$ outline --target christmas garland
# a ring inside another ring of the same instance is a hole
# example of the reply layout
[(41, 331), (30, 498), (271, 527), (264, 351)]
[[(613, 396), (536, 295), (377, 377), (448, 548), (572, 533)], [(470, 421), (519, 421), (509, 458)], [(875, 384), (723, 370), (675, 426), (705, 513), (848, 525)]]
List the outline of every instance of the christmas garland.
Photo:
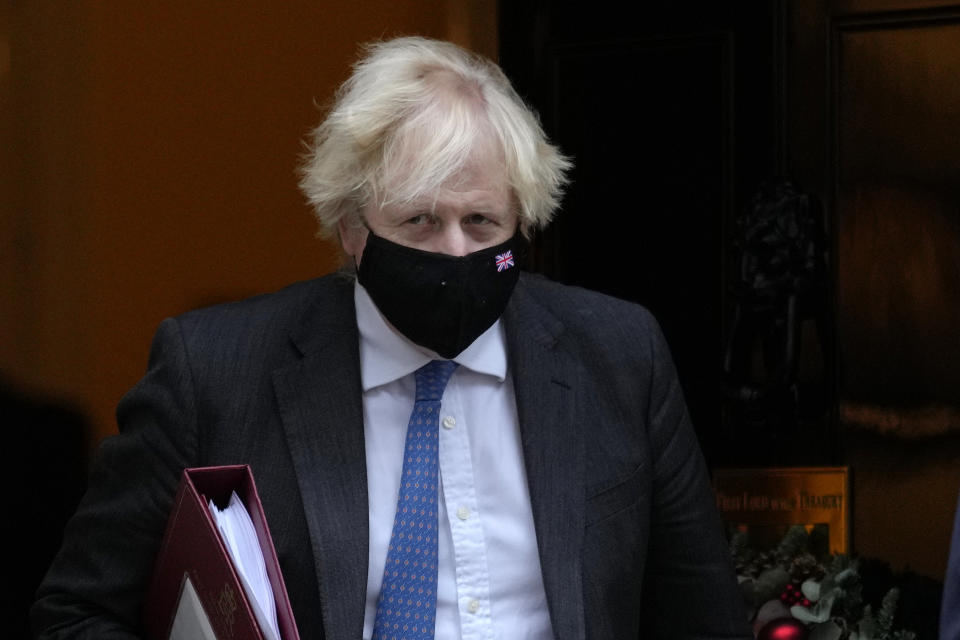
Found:
[(756, 640), (916, 640), (915, 631), (894, 627), (900, 591), (896, 586), (889, 587), (876, 609), (872, 604), (864, 602), (860, 559), (841, 554), (818, 557), (812, 549), (818, 548), (815, 531), (812, 535), (803, 525), (790, 528), (779, 544), (773, 549), (761, 550), (751, 546), (748, 531), (737, 531), (732, 534), (730, 544), (739, 584), (750, 614)]

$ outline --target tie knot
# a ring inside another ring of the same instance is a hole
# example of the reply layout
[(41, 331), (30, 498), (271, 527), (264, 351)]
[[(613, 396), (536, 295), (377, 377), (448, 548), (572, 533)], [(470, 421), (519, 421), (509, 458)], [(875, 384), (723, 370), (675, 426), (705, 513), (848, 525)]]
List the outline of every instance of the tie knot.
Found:
[(433, 360), (422, 367), (415, 372), (416, 388), (416, 401), (440, 401), (446, 385), (458, 364), (449, 360)]

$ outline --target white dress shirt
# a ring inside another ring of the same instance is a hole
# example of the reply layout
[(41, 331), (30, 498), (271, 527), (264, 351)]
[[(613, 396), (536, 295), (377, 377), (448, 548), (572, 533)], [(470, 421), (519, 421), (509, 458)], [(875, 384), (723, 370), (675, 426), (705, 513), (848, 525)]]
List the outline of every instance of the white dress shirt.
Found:
[[(552, 638), (522, 452), (512, 379), (508, 373), (504, 333), (499, 320), (454, 360), (459, 364), (446, 388), (441, 402), (440, 467), (438, 598), (435, 637), (444, 640), (547, 640)], [(355, 299), (359, 332), (369, 507), (369, 562), (363, 639), (370, 639), (397, 502), (407, 424), (414, 404), (414, 371), (438, 356), (406, 339), (384, 320), (362, 285), (356, 284)]]

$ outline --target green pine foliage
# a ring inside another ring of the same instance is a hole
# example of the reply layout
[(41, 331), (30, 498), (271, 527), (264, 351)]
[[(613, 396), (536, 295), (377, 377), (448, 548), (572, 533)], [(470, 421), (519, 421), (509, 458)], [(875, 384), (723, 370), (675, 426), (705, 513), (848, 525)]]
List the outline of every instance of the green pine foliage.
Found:
[(899, 592), (898, 588), (891, 588), (886, 594), (877, 610), (863, 602), (863, 587), (860, 571), (860, 559), (846, 554), (823, 554), (817, 557), (815, 548), (823, 548), (821, 540), (813, 540), (804, 526), (794, 526), (789, 529), (776, 547), (771, 549), (758, 549), (753, 546), (747, 531), (731, 531), (730, 550), (746, 603), (754, 613), (766, 602), (779, 597), (788, 584), (793, 584), (792, 590), (807, 581), (818, 582), (820, 595), (818, 602), (810, 606), (809, 611), (829, 609), (829, 618), (823, 622), (808, 622), (812, 632), (820, 625), (824, 626), (814, 637), (837, 636), (823, 633), (827, 626), (839, 630), (839, 640), (917, 640), (914, 631), (894, 628)]

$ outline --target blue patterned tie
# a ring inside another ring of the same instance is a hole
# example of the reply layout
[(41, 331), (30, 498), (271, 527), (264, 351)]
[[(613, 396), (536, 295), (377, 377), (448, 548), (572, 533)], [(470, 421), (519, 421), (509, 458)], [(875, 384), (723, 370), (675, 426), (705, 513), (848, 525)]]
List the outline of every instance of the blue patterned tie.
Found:
[(416, 387), (415, 404), (408, 426), (397, 510), (387, 554), (385, 571), (374, 624), (372, 640), (432, 640), (434, 636), (437, 580), (438, 416), (444, 389), (458, 363), (445, 360), (434, 360), (415, 371)]

